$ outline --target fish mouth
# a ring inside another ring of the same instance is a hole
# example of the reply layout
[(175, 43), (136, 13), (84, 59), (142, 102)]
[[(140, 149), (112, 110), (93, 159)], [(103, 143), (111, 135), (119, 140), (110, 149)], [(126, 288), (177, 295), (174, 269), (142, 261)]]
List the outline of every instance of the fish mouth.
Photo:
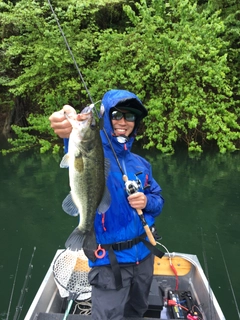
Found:
[(93, 113), (92, 111), (94, 107), (94, 104), (90, 104), (92, 105), (86, 107), (81, 111), (80, 116), (81, 114), (81, 119), (78, 121), (82, 123), (83, 122), (90, 122), (88, 123), (92, 125), (94, 124), (93, 117)]
[(81, 113), (81, 120), (79, 121), (83, 121), (88, 119), (89, 117), (90, 115), (91, 117), (91, 112), (87, 112), (89, 113)]
[(86, 114), (90, 115), (88, 114), (91, 114), (94, 107), (94, 104), (91, 104), (91, 105), (84, 108), (81, 112), (82, 116), (84, 114), (85, 115)]

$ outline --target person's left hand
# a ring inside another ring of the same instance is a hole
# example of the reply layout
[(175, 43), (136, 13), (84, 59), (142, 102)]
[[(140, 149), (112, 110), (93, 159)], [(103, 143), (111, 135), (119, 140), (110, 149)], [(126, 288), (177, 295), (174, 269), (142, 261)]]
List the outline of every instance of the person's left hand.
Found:
[(145, 208), (147, 203), (147, 199), (146, 195), (142, 192), (136, 192), (136, 193), (129, 195), (127, 199), (128, 199), (130, 206), (135, 209), (143, 209)]

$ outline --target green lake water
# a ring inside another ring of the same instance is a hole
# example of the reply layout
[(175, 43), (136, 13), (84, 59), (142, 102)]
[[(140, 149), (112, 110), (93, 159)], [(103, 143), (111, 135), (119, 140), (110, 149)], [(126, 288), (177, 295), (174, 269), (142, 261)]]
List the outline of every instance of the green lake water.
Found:
[[(240, 300), (240, 231), (240, 153), (221, 155), (214, 152), (209, 152), (197, 158), (192, 158), (184, 151), (178, 150), (174, 156), (164, 156), (158, 152), (139, 149), (135, 146), (134, 151), (145, 157), (151, 162), (154, 176), (163, 189), (162, 193), (165, 199), (165, 205), (162, 213), (156, 222), (158, 232), (163, 237), (162, 242), (170, 252), (182, 252), (196, 254), (209, 280), (211, 286), (225, 316), (229, 320), (240, 320), (238, 312)], [(62, 211), (61, 204), (69, 190), (68, 181), (68, 171), (59, 167), (61, 156), (49, 154), (40, 155), (37, 151), (30, 151), (17, 154), (12, 154), (5, 156), (0, 155), (0, 287), (0, 320), (13, 319), (16, 308), (20, 306), (19, 319), (24, 319), (29, 306), (46, 272), (57, 249), (64, 248), (65, 241), (70, 233), (77, 224), (76, 218), (69, 217)], [(29, 268), (30, 260), (33, 268)], [(31, 262), (33, 252), (34, 256)]]

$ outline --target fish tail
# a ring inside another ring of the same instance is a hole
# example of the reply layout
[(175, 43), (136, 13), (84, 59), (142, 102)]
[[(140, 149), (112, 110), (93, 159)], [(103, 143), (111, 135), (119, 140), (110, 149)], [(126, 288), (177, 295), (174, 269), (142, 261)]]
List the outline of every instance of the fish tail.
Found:
[(81, 250), (83, 246), (83, 243), (85, 238), (85, 234), (84, 234), (80, 231), (78, 227), (76, 227), (72, 233), (70, 235), (65, 243), (65, 247), (68, 248), (73, 251)]
[(84, 252), (88, 259), (92, 261), (93, 263), (96, 259), (95, 252), (96, 251), (98, 246), (96, 241), (96, 237), (94, 232), (92, 229), (86, 236), (84, 239), (83, 244), (83, 248)]

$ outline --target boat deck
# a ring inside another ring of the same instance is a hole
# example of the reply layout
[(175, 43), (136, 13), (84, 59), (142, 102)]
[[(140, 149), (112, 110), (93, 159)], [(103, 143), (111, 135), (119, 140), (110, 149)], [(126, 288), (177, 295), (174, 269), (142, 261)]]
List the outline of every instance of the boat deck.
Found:
[[(200, 312), (200, 315), (203, 320), (213, 319), (214, 320), (226, 320), (204, 274), (200, 264), (196, 256), (191, 254), (171, 253), (171, 261), (176, 269), (177, 277), (170, 266), (170, 259), (167, 255), (160, 259), (155, 256), (154, 275), (149, 296), (149, 308), (144, 317), (145, 320), (164, 319), (170, 320), (176, 318), (176, 312), (182, 312), (181, 319), (185, 312), (181, 307), (176, 309), (170, 306), (166, 306), (166, 300), (180, 299), (180, 297), (185, 297), (182, 304), (189, 310)], [(58, 250), (50, 267), (32, 303), (24, 320), (62, 320), (69, 301), (66, 296), (62, 298), (55, 281), (53, 273), (53, 265), (55, 260), (63, 250)], [(79, 319), (77, 320), (91, 319), (91, 315), (89, 315), (89, 305), (86, 303), (86, 310), (77, 309), (77, 301), (73, 303), (67, 319), (72, 320)], [(126, 318), (129, 320), (134, 318)], [(133, 319), (138, 320), (138, 318)]]

